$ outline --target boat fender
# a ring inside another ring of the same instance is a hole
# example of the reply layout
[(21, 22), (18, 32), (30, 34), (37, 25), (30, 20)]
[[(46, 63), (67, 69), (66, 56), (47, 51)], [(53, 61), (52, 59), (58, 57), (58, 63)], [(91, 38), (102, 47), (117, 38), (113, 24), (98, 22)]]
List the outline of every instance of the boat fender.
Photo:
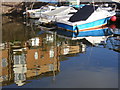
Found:
[(115, 16), (113, 16), (109, 19), (114, 22), (117, 20), (117, 17)]
[(79, 29), (76, 25), (76, 28), (77, 32), (75, 33), (76, 37), (79, 33)]
[(115, 26), (117, 25), (113, 24), (109, 26), (110, 28), (115, 29), (117, 27)]

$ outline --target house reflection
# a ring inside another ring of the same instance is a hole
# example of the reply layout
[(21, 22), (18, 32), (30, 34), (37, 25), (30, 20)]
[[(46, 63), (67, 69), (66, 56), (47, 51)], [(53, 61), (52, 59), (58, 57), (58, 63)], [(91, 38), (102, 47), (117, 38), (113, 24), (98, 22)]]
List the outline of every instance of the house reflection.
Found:
[(12, 65), (11, 54), (10, 43), (8, 42), (6, 43), (2, 43), (0, 46), (2, 50), (0, 51), (2, 51), (2, 55), (0, 61), (0, 66), (1, 64), (0, 71), (1, 71), (0, 76), (0, 81), (1, 85), (9, 85), (11, 82), (10, 81), (14, 82), (13, 81), (13, 77), (14, 79)]
[[(46, 38), (36, 37), (31, 39), (27, 42), (30, 44), (27, 44), (29, 47), (30, 48), (26, 47), (27, 53), (26, 59), (27, 65), (27, 72), (26, 74), (28, 78), (36, 76), (46, 72), (59, 72), (60, 70), (60, 66), (59, 57), (58, 59), (59, 54), (57, 50), (57, 47), (52, 43), (54, 45), (50, 45), (50, 46), (45, 43), (44, 44), (44, 39)], [(47, 41), (47, 38), (46, 39)]]
[(82, 53), (86, 51), (86, 45), (79, 41), (75, 42), (73, 43), (75, 44), (71, 44), (70, 42), (64, 41), (66, 42), (62, 42), (62, 44), (60, 48), (61, 50), (60, 51), (60, 55), (64, 55), (73, 54)]
[(85, 37), (80, 40), (73, 40), (59, 37), (54, 34), (46, 33), (42, 33), (41, 35), (34, 37), (25, 41), (21, 41), (5, 42), (0, 45), (0, 46), (2, 50), (2, 57), (1, 62), (0, 60), (2, 66), (0, 69), (2, 72), (0, 76), (0, 81), (2, 84), (2, 86), (10, 85), (15, 83), (17, 86), (21, 86), (26, 84), (27, 82), (27, 80), (33, 79), (37, 77), (46, 77), (53, 76), (53, 77), (60, 72), (60, 61), (63, 61), (61, 57), (60, 59), (60, 56), (64, 56), (67, 57), (67, 55), (75, 57), (74, 56), (75, 54), (84, 53), (86, 52), (86, 49), (88, 45), (86, 42), (90, 42), (91, 44), (96, 45), (101, 44), (101, 41), (108, 42), (106, 41), (108, 37), (86, 37)]
[[(75, 42), (71, 41), (67, 42), (59, 40), (55, 40), (55, 35), (46, 33), (48, 34), (42, 34), (42, 35), (38, 37), (39, 36), (30, 39), (25, 42), (25, 41), (20, 42), (20, 41), (9, 42), (5, 43), (2, 44), (2, 50), (3, 56), (2, 54), (2, 59), (1, 64), (2, 62), (2, 66), (1, 71), (2, 69), (1, 78), (1, 83), (3, 83), (2, 86), (3, 86), (15, 83), (16, 85), (21, 86), (25, 84), (28, 79), (33, 79), (34, 77), (43, 76), (55, 76), (59, 71), (60, 73), (60, 58), (58, 58), (62, 55), (81, 53), (85, 51), (85, 44), (80, 43), (82, 42), (76, 41)], [(59, 44), (60, 43), (62, 44)]]
[(18, 41), (3, 43), (1, 44), (2, 50), (1, 65), (2, 65), (1, 70), (2, 71), (0, 81), (2, 84), (2, 86), (8, 85), (14, 83), (15, 83), (19, 86), (21, 86), (25, 84), (27, 79), (33, 79), (33, 77), (39, 76), (44, 74), (47, 73), (46, 75), (49, 76), (54, 76), (60, 71), (60, 67), (59, 54), (58, 49), (55, 45), (53, 41), (53, 36), (52, 34), (50, 38), (48, 38), (48, 34), (44, 35), (43, 33), (43, 36), (39, 37), (32, 38), (25, 42), (23, 40), (22, 42)]

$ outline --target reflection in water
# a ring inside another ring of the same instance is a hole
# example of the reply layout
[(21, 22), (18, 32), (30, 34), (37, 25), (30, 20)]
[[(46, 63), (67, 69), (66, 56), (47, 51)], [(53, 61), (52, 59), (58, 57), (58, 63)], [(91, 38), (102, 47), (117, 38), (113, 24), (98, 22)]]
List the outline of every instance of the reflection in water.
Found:
[[(5, 86), (10, 85), (14, 83), (18, 86), (22, 86), (26, 84), (27, 82), (27, 80), (31, 80), (36, 78), (39, 77), (46, 77), (53, 76), (53, 80), (57, 79), (55, 77), (60, 71), (60, 61), (63, 61), (67, 59), (63, 57), (76, 57), (76, 55), (81, 53), (86, 53), (86, 48), (90, 46), (93, 47), (93, 46), (98, 47), (108, 48), (118, 52), (120, 52), (119, 41), (120, 36), (114, 37), (113, 38), (112, 33), (111, 35), (101, 36), (81, 37), (79, 39), (77, 38), (73, 40), (69, 37), (60, 35), (58, 32), (54, 32), (50, 33), (46, 31), (37, 30), (37, 27), (35, 23), (30, 23), (29, 26), (27, 22), (27, 27), (21, 23), (17, 23), (14, 21), (9, 21), (5, 23), (3, 23), (3, 42), (0, 46), (2, 50), (2, 57), (1, 62), (2, 68), (2, 73), (0, 79), (1, 84), (2, 82), (2, 86)], [(9, 19), (5, 19), (7, 20), (9, 20)], [(19, 26), (14, 26), (17, 25)], [(12, 28), (7, 28), (10, 27)]]

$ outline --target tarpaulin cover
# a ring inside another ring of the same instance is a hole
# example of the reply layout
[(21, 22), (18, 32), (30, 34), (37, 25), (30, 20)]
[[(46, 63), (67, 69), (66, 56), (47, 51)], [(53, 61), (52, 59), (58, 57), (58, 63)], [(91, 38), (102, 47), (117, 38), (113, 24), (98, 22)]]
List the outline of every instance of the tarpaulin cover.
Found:
[(79, 10), (72, 16), (70, 18), (68, 21), (73, 22), (75, 22), (83, 20), (87, 20), (88, 18), (98, 7), (91, 5), (86, 5)]

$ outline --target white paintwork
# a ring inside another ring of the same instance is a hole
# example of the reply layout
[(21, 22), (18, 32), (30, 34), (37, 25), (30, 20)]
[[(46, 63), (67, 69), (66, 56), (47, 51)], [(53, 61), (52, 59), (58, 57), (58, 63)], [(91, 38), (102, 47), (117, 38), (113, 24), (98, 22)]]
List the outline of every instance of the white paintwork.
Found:
[(34, 56), (35, 60), (38, 60), (38, 56), (39, 56), (37, 51), (36, 53), (35, 51)]
[(54, 6), (45, 6), (47, 7), (44, 6), (39, 9), (36, 9), (28, 10), (22, 14), (26, 14), (27, 17), (32, 18), (40, 18), (41, 14), (42, 13), (52, 11), (52, 10), (58, 8)]
[(86, 50), (86, 44), (81, 44), (82, 46), (82, 52), (85, 52)]
[(111, 1), (116, 2), (120, 3), (120, 0), (113, 0)]
[(99, 44), (103, 41), (106, 41), (107, 40), (107, 36), (93, 36), (95, 37), (91, 36), (93, 37), (86, 37), (84, 38), (90, 42), (90, 43), (94, 45)]
[(26, 75), (25, 74), (27, 71), (27, 67), (26, 66), (24, 67), (20, 66), (22, 67), (16, 67), (13, 69), (14, 73), (14, 82), (19, 86), (21, 86), (25, 84), (25, 82), (24, 82), (26, 79)]
[(30, 39), (31, 41), (31, 45), (34, 46), (39, 46), (40, 41), (38, 40), (40, 40), (39, 37), (37, 37)]
[(99, 7), (98, 9), (94, 11), (88, 19), (84, 21), (72, 22), (68, 21), (69, 19), (69, 17), (61, 19), (59, 19), (55, 22), (62, 23), (73, 26), (87, 23), (95, 21), (101, 19), (108, 17), (114, 16), (115, 15), (115, 11), (109, 11), (104, 8)]
[(42, 22), (46, 23), (50, 22), (54, 21), (53, 22), (60, 18), (64, 18), (63, 17), (68, 15), (69, 17), (68, 13), (73, 12), (77, 12), (77, 10), (76, 10), (72, 7), (66, 6), (62, 6), (54, 10), (47, 12), (42, 13), (40, 18), (39, 21)]
[(80, 0), (77, 0), (77, 5), (81, 4), (80, 3)]
[(50, 58), (53, 58), (54, 57), (54, 53), (55, 54), (53, 49), (50, 49), (49, 54)]
[(46, 42), (53, 42), (54, 40), (54, 36), (52, 35), (47, 34), (46, 37)]
[(62, 50), (64, 50), (64, 53), (62, 54), (66, 55), (69, 54), (69, 50), (70, 52), (69, 47), (70, 46), (66, 47)]
[(0, 50), (5, 49), (5, 43), (0, 43)]

